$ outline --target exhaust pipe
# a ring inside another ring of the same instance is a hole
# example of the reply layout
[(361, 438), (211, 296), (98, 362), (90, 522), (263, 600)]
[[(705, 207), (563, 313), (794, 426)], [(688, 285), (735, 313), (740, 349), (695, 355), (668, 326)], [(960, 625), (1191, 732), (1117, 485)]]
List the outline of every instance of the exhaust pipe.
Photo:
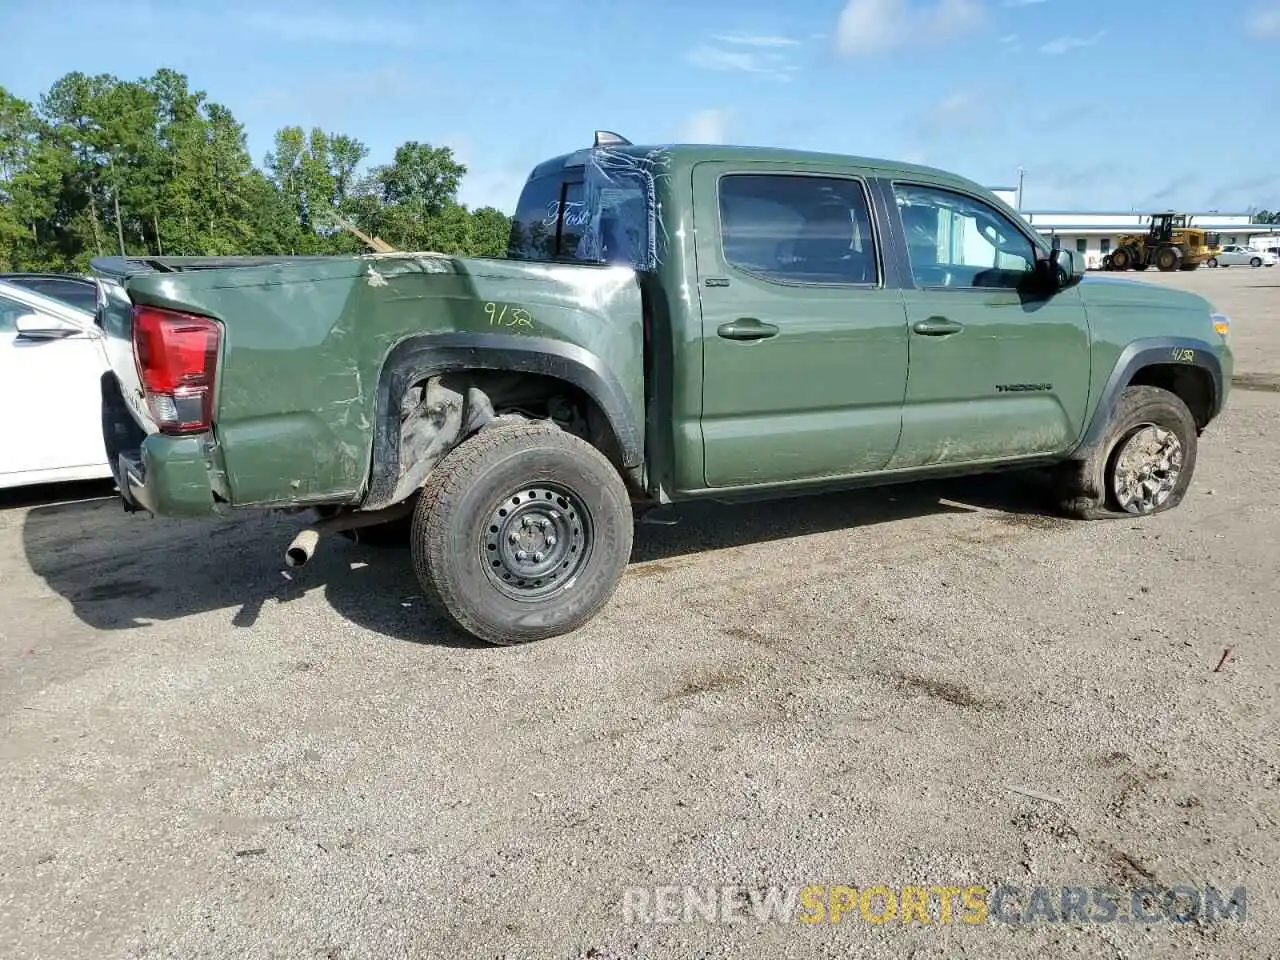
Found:
[(299, 532), (286, 551), (286, 564), (291, 567), (298, 567), (303, 565), (311, 558), (317, 545), (321, 532), (316, 526), (310, 526)]
[(414, 504), (412, 499), (380, 510), (372, 511), (354, 511), (325, 518), (301, 530), (286, 549), (285, 560), (288, 567), (299, 567), (307, 563), (313, 555), (320, 538), (324, 534), (374, 525), (399, 519), (411, 512)]

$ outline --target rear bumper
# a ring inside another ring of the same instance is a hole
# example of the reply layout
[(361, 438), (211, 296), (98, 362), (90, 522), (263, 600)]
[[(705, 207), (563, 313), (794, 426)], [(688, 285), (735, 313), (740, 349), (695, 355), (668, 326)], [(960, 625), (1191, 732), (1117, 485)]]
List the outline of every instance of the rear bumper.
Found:
[(177, 437), (151, 435), (146, 438), (137, 450), (120, 452), (113, 464), (113, 471), (126, 511), (145, 510), (158, 516), (203, 517), (215, 516), (221, 513), (212, 487), (208, 437), (204, 435)]
[(205, 517), (220, 515), (226, 508), (225, 501), (215, 497), (212, 435), (171, 436), (147, 433), (137, 422), (122, 399), (118, 381), (112, 373), (105, 373), (102, 380), (102, 430), (109, 464), (125, 509), (130, 512), (145, 510), (158, 516)]

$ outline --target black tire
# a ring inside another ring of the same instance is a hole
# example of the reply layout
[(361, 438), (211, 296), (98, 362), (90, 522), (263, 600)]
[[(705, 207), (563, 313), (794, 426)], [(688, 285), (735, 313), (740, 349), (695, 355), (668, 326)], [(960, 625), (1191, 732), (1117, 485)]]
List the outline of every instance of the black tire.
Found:
[(1123, 271), (1129, 268), (1133, 260), (1129, 250), (1123, 247), (1116, 250), (1111, 256), (1111, 269), (1118, 271)]
[(1253, 257), (1250, 261), (1250, 267), (1257, 268), (1262, 266), (1262, 261), (1260, 257)]
[(1163, 272), (1171, 272), (1177, 269), (1180, 258), (1176, 249), (1172, 247), (1164, 247), (1157, 251), (1154, 258), (1154, 262), (1157, 268)]
[[(1085, 520), (1094, 520), (1146, 516), (1167, 511), (1179, 505), (1193, 478), (1198, 454), (1198, 435), (1194, 418), (1187, 406), (1175, 393), (1154, 386), (1130, 386), (1125, 389), (1114, 409), (1102, 440), (1082, 458), (1062, 464), (1054, 473), (1055, 492), (1059, 507), (1066, 515)], [(1149, 424), (1173, 433), (1181, 449), (1181, 465), (1175, 481), (1166, 498), (1148, 510), (1126, 509), (1116, 495), (1116, 468), (1124, 443)]]
[(1211, 268), (1217, 268), (1219, 265), (1217, 258), (1210, 258), (1207, 262), (1207, 266)]
[(414, 569), (425, 593), (460, 629), (486, 642), (503, 645), (529, 642), (573, 632), (595, 616), (610, 600), (629, 560), (635, 529), (629, 493), (616, 468), (591, 444), (548, 423), (515, 421), (485, 428), (455, 448), (433, 472), (414, 511), (411, 541)]

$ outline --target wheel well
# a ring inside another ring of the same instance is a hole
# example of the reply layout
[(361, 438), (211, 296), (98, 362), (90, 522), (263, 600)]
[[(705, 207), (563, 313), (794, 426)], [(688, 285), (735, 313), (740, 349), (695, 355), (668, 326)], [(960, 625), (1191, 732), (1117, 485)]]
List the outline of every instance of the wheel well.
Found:
[[(620, 442), (602, 407), (588, 392), (574, 384), (550, 375), (489, 370), (455, 370), (436, 375), (443, 377), (450, 389), (465, 394), (469, 388), (479, 389), (487, 397), (495, 415), (516, 414), (538, 419), (550, 419), (566, 431), (578, 435), (601, 451), (619, 471), (623, 470), (623, 454)], [(425, 377), (410, 388), (410, 395), (425, 388), (431, 377)]]
[(1180, 364), (1155, 364), (1138, 369), (1128, 384), (1132, 386), (1154, 386), (1170, 391), (1179, 397), (1188, 407), (1195, 421), (1198, 430), (1202, 430), (1210, 421), (1215, 397), (1215, 390), (1213, 380), (1209, 372), (1199, 367)]

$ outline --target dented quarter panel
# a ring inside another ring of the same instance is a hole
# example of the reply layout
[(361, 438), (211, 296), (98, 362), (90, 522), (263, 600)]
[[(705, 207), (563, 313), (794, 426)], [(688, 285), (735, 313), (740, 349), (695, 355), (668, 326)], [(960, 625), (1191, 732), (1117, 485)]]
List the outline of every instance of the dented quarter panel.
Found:
[(173, 274), (147, 274), (129, 279), (133, 300), (211, 316), (225, 324), (215, 414), (217, 442), (235, 505), (354, 501), (364, 492), (370, 472), (377, 386), (387, 355), (404, 340), (438, 333), (528, 336), (575, 345), (593, 354), (621, 385), (636, 423), (643, 423), (642, 310), (635, 272), (627, 267), (538, 263), (400, 252)]

